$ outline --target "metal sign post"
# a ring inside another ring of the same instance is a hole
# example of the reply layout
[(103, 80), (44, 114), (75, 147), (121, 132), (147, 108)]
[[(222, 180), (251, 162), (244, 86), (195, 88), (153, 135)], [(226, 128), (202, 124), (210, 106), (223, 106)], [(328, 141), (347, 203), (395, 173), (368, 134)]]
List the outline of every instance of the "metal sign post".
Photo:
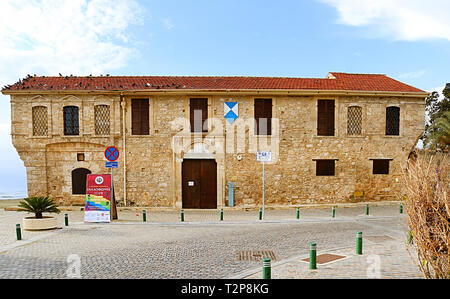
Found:
[(264, 219), (265, 205), (265, 163), (263, 160), (262, 164), (263, 168), (263, 193), (262, 208), (263, 208), (262, 213), (262, 219)]
[(111, 168), (111, 213), (112, 211), (111, 215), (112, 219), (117, 219), (117, 210), (116, 206), (114, 190), (113, 169), (118, 167), (118, 162), (114, 162), (118, 159), (119, 155), (119, 151), (116, 147), (112, 146), (106, 148), (105, 153), (106, 160), (110, 161), (105, 163), (105, 167), (110, 168)]
[(272, 153), (269, 151), (265, 152), (257, 152), (257, 161), (263, 162), (262, 163), (263, 171), (262, 180), (263, 178), (262, 195), (262, 219), (264, 219), (265, 207), (265, 162), (271, 162), (272, 160)]

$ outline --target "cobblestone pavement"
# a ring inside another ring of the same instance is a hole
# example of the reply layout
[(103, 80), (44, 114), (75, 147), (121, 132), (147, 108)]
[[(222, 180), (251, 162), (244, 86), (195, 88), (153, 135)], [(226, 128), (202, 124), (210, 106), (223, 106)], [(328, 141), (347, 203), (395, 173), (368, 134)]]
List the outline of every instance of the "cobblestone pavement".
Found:
[[(237, 277), (260, 278), (257, 268), (261, 265), (260, 261), (242, 261), (237, 258), (240, 251), (271, 251), (275, 254), (273, 276), (282, 278), (327, 277), (366, 277), (367, 255), (378, 254), (381, 259), (381, 277), (411, 278), (421, 276), (412, 258), (402, 246), (406, 239), (405, 226), (406, 216), (398, 213), (398, 205), (371, 207), (370, 216), (365, 216), (363, 207), (336, 209), (336, 218), (331, 218), (331, 209), (313, 209), (301, 210), (301, 220), (295, 220), (295, 209), (267, 210), (264, 221), (258, 221), (258, 210), (225, 210), (224, 221), (219, 221), (219, 212), (215, 210), (185, 210), (185, 222), (180, 224), (179, 211), (166, 211), (148, 210), (147, 223), (142, 223), (142, 213), (130, 210), (119, 211), (120, 220), (110, 224), (96, 224), (82, 223), (83, 211), (69, 211), (70, 226), (58, 230), (35, 233), (23, 231), (23, 241), (15, 241), (15, 223), (19, 223), (25, 214), (21, 212), (0, 211), (0, 278), (67, 278), (66, 272), (71, 263), (67, 258), (74, 253), (81, 258), (81, 278), (224, 278)], [(319, 265), (319, 270), (307, 271), (307, 263), (291, 259), (308, 255), (309, 242), (317, 242), (319, 251), (342, 254), (348, 258), (325, 265)], [(364, 242), (364, 256), (353, 256), (356, 231), (362, 231), (365, 236), (373, 238)], [(57, 216), (62, 227), (65, 212)], [(277, 262), (283, 263), (276, 267)]]

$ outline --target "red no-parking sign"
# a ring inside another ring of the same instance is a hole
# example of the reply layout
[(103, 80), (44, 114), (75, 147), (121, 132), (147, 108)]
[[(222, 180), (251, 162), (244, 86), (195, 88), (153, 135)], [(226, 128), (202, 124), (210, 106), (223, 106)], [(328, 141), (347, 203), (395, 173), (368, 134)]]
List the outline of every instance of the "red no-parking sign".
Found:
[(106, 147), (105, 154), (105, 158), (109, 161), (116, 161), (118, 159), (119, 155), (119, 151), (116, 147), (112, 146), (111, 146), (107, 148)]

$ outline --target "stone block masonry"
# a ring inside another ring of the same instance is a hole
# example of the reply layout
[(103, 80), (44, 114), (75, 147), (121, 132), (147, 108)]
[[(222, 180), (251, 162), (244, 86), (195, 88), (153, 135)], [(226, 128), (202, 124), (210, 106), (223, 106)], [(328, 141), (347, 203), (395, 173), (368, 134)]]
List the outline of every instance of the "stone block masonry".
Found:
[[(217, 164), (217, 207), (227, 206), (228, 182), (234, 182), (234, 204), (243, 207), (256, 207), (262, 205), (262, 164), (256, 161), (256, 150), (270, 150), (274, 152), (275, 161), (266, 163), (265, 197), (267, 205), (290, 205), (316, 203), (354, 202), (354, 191), (364, 191), (364, 201), (396, 200), (402, 193), (401, 175), (408, 158), (424, 128), (425, 91), (358, 90), (343, 92), (343, 90), (269, 89), (169, 88), (165, 91), (159, 89), (114, 91), (110, 90), (65, 90), (3, 89), (2, 93), (11, 95), (12, 141), (27, 169), (28, 195), (49, 195), (63, 205), (84, 204), (85, 195), (72, 193), (73, 170), (84, 167), (93, 173), (108, 173), (103, 153), (106, 147), (113, 145), (120, 149), (119, 168), (114, 171), (116, 198), (121, 206), (125, 198), (129, 205), (182, 208), (183, 204), (182, 177), (182, 164), (184, 159), (214, 159)], [(255, 99), (272, 98), (271, 122), (271, 136), (254, 135)], [(208, 132), (190, 133), (190, 98), (207, 98)], [(317, 136), (318, 116), (318, 101), (323, 99), (334, 100), (334, 136)], [(148, 135), (133, 135), (132, 128), (135, 124), (132, 105), (132, 99), (148, 99)], [(63, 110), (65, 106), (78, 106), (79, 135), (65, 136)], [(108, 105), (110, 114), (109, 122), (110, 134), (96, 135), (96, 121), (94, 111), (95, 105)], [(47, 107), (47, 136), (33, 136), (33, 125), (38, 121), (32, 117), (35, 106)], [(386, 107), (399, 107), (399, 135), (386, 135)], [(360, 135), (348, 135), (348, 110), (354, 106), (361, 107)], [(232, 125), (224, 117), (224, 102), (238, 102), (239, 116)], [(317, 160), (334, 160), (334, 175), (316, 176)], [(373, 174), (373, 159), (389, 160), (388, 174)], [(85, 154), (81, 160), (79, 154)]]

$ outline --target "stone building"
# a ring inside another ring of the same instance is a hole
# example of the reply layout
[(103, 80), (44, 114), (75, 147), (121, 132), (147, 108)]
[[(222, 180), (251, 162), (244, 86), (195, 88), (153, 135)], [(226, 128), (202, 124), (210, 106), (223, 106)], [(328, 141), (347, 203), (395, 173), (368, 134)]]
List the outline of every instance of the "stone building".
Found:
[(11, 96), (12, 141), (26, 167), (29, 196), (49, 195), (61, 204), (84, 204), (86, 173), (106, 174), (104, 151), (107, 146), (114, 145), (120, 149), (119, 168), (114, 171), (114, 186), (118, 204), (160, 207), (217, 208), (229, 205), (229, 183), (233, 183), (233, 205), (244, 207), (261, 206), (262, 197), (262, 163), (256, 160), (256, 151), (271, 151), (273, 160), (265, 163), (265, 205), (293, 205), (298, 204), (348, 202), (362, 200), (393, 200), (402, 193), (401, 175), (408, 157), (424, 128), (426, 92), (380, 74), (350, 74), (333, 72), (322, 78), (221, 77), (130, 76), (66, 77), (29, 76), (2, 89), (3, 94)]

